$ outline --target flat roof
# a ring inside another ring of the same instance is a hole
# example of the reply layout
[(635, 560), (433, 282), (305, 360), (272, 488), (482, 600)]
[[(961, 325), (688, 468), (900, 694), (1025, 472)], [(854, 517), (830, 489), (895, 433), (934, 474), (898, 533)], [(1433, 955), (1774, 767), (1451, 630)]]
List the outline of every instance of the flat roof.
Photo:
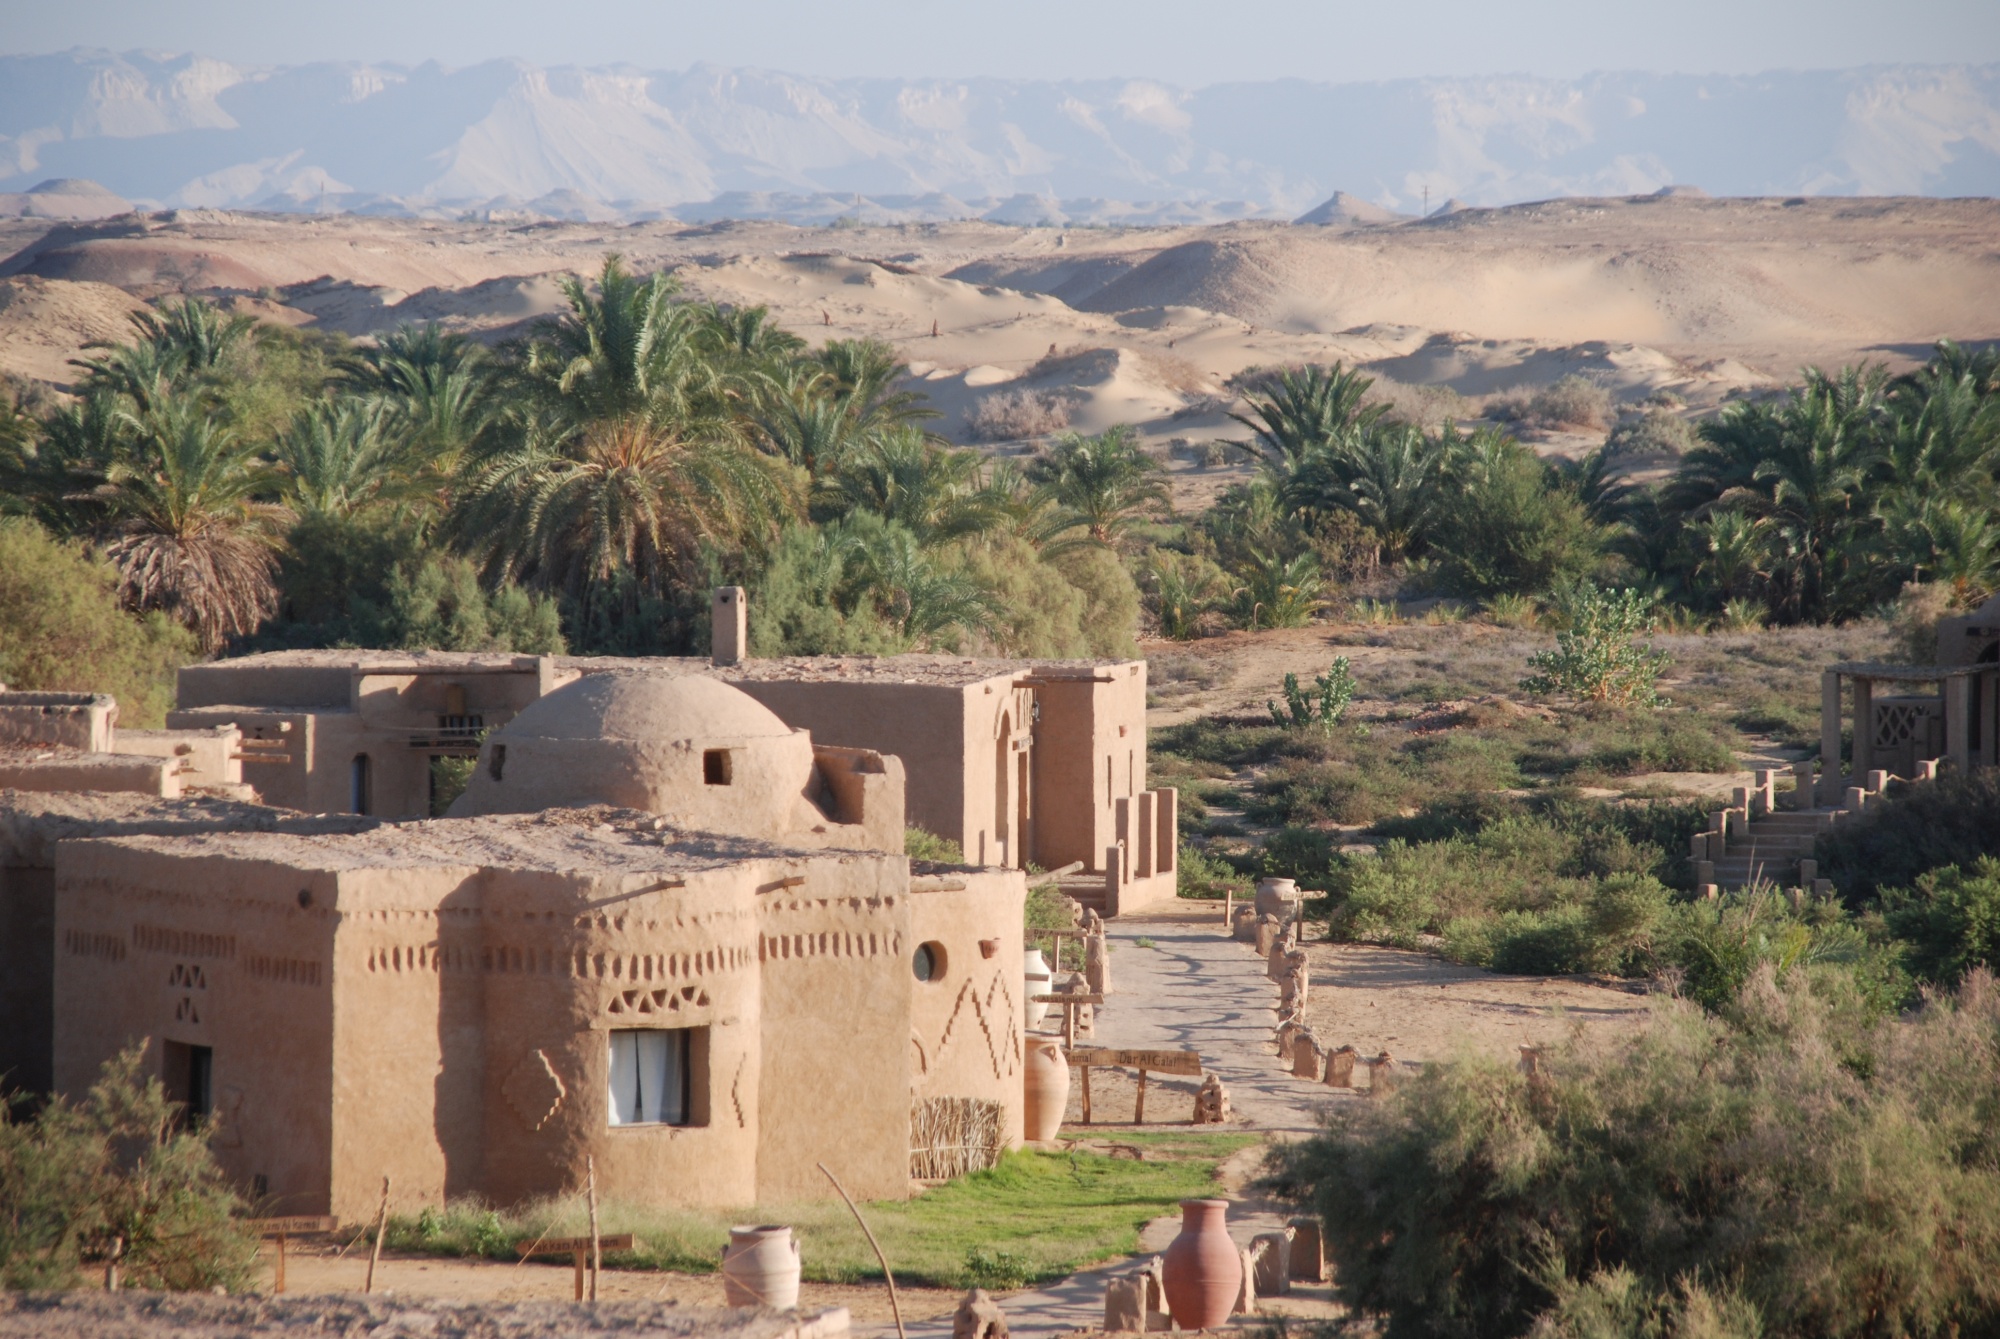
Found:
[(1109, 668), (1138, 663), (1137, 659), (1058, 659), (984, 658), (910, 653), (884, 656), (866, 655), (756, 658), (721, 667), (702, 657), (558, 657), (557, 666), (587, 674), (663, 672), (700, 674), (736, 682), (804, 682), (962, 686), (995, 678), (1029, 676), (1086, 680)]
[[(775, 681), (963, 685), (994, 678), (1030, 674), (1054, 678), (1087, 678), (1108, 668), (1138, 663), (1138, 658), (1074, 659), (988, 658), (911, 653), (907, 654), (753, 658), (732, 666), (714, 666), (707, 657), (554, 656), (555, 667), (585, 674), (616, 673), (698, 674), (738, 681)], [(269, 669), (342, 670), (372, 673), (528, 672), (537, 668), (538, 657), (468, 652), (414, 652), (360, 649), (314, 649), (265, 652), (185, 667), (188, 673)]]
[(218, 856), (323, 871), (471, 866), (569, 874), (676, 874), (720, 868), (755, 859), (798, 859), (828, 854), (745, 838), (677, 830), (635, 810), (600, 807), (397, 823), (383, 821), (361, 831), (199, 830), (170, 835), (110, 836), (120, 846), (192, 856)]
[(304, 835), (361, 831), (381, 826), (384, 820), (355, 815), (314, 815), (275, 807), (203, 796), (168, 799), (128, 792), (28, 792), (0, 788), (0, 866), (47, 867), (53, 864), (53, 845), (62, 840), (146, 835), (177, 838), (193, 834), (226, 831), (252, 831)]
[(2000, 670), (2000, 666), (1990, 662), (1947, 666), (1937, 665), (1928, 666), (1864, 662), (1840, 662), (1829, 667), (1832, 671), (1858, 678), (1896, 680), (1912, 682), (1928, 682)]
[(245, 669), (287, 669), (358, 670), (371, 673), (478, 672), (533, 672), (538, 668), (538, 656), (507, 653), (418, 651), (367, 649), (300, 649), (263, 652), (184, 666), (181, 672), (227, 671)]

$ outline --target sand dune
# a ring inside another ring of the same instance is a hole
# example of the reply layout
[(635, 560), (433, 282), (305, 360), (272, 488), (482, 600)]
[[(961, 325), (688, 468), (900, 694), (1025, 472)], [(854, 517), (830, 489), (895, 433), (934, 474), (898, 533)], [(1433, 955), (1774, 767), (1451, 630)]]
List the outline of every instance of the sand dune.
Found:
[[(593, 272), (610, 251), (641, 273), (670, 268), (692, 297), (762, 305), (809, 339), (868, 337), (892, 342), (942, 414), (936, 426), (959, 441), (973, 440), (969, 417), (986, 398), (1015, 391), (1060, 397), (1081, 430), (1134, 422), (1155, 446), (1243, 435), (1226, 414), (1225, 382), (1250, 368), (1340, 360), (1397, 382), (1484, 397), (1584, 374), (1628, 402), (1670, 388), (1699, 413), (1731, 394), (1791, 377), (1801, 364), (1883, 359), (1905, 367), (1937, 338), (2000, 339), (2000, 202), (1976, 199), (1716, 199), (1685, 193), (1437, 212), (1426, 220), (1364, 220), (1337, 197), (1324, 212), (1333, 226), (1261, 223), (1165, 228), (1004, 227), (988, 223), (810, 228), (774, 223), (488, 223), (358, 217), (251, 215), (192, 210), (80, 223), (0, 219), (14, 308), (51, 303), (71, 314), (41, 324), (0, 311), (0, 364), (57, 382), (83, 339), (117, 336), (133, 301), (196, 291), (278, 320), (361, 336), (428, 319), (492, 339), (562, 307), (558, 276)], [(1204, 490), (1221, 475), (1177, 463)]]
[(103, 284), (54, 281), (32, 276), (0, 280), (0, 372), (65, 387), (73, 382), (78, 371), (67, 361), (80, 355), (91, 341), (115, 341), (131, 337), (130, 313), (143, 308), (145, 304), (118, 288)]

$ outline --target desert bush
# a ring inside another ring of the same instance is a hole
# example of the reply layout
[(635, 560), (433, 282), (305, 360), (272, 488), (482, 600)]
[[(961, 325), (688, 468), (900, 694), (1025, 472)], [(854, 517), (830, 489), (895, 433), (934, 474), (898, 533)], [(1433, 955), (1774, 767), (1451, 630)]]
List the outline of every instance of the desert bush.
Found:
[(1906, 964), (1919, 979), (1952, 986), (1973, 968), (2000, 969), (2000, 859), (1985, 855), (1968, 868), (1948, 867), (1922, 875), (1912, 889), (1885, 889), (1882, 898), (1890, 931), (1908, 945)]
[(1366, 406), (1381, 406), (1388, 416), (1419, 427), (1431, 428), (1443, 423), (1456, 421), (1469, 415), (1472, 407), (1465, 397), (1450, 386), (1401, 383), (1385, 377), (1376, 377), (1363, 401)]
[(1531, 394), (1526, 405), (1527, 417), (1537, 422), (1550, 425), (1595, 428), (1605, 427), (1610, 420), (1612, 400), (1609, 392), (1602, 386), (1580, 375), (1570, 373), (1551, 385), (1538, 389)]
[(103, 692), (118, 699), (121, 722), (129, 727), (158, 726), (172, 702), (174, 670), (198, 654), (193, 638), (162, 614), (132, 615), (120, 608), (115, 575), (79, 544), (55, 539), (33, 521), (0, 519), (0, 681), (17, 690)]
[(1324, 1223), (1341, 1301), (1394, 1336), (1657, 1335), (1869, 1336), (1990, 1333), (2000, 1322), (2000, 1140), (1991, 1097), (2000, 1087), (2000, 989), (1978, 972), (1954, 995), (1933, 997), (1912, 1021), (1868, 1021), (1864, 1004), (1837, 974), (1759, 970), (1720, 1015), (1664, 1001), (1632, 1043), (1600, 1051), (1573, 1045), (1545, 1057), (1536, 1077), (1472, 1056), (1429, 1068), (1388, 1101), (1336, 1108), (1324, 1133), (1273, 1154), (1277, 1189), (1316, 1211)]
[(1177, 896), (1184, 898), (1220, 900), (1229, 891), (1241, 899), (1251, 888), (1250, 880), (1225, 861), (1211, 855), (1198, 846), (1182, 841), (1178, 849), (1178, 871)]
[(107, 1062), (81, 1102), (55, 1098), (30, 1119), (18, 1119), (0, 1103), (0, 1287), (74, 1287), (86, 1254), (120, 1238), (123, 1243), (121, 1270), (131, 1286), (178, 1291), (240, 1288), (248, 1284), (258, 1241), (235, 1216), (244, 1206), (225, 1182), (209, 1152), (206, 1131), (188, 1126), (157, 1080), (140, 1076), (144, 1047), (136, 1047)]
[(964, 863), (963, 851), (957, 842), (933, 833), (924, 828), (911, 826), (906, 828), (905, 839), (905, 854), (912, 860), (955, 865)]
[(1936, 664), (1938, 651), (1938, 622), (1943, 618), (1959, 612), (1953, 589), (1940, 583), (1913, 583), (1906, 583), (1893, 607), (1890, 619), (1903, 659), (1912, 664)]
[(1229, 577), (1216, 564), (1203, 556), (1184, 554), (1165, 549), (1152, 549), (1141, 571), (1145, 605), (1163, 637), (1184, 641), (1201, 635), (1212, 613), (1227, 600), (1230, 589)]
[(1533, 630), (1540, 626), (1540, 612), (1538, 602), (1532, 597), (1516, 594), (1501, 594), (1489, 598), (1485, 603), (1485, 613), (1489, 621), (1498, 626)]
[(1607, 451), (1622, 455), (1683, 454), (1699, 440), (1694, 425), (1671, 411), (1669, 407), (1651, 408), (1643, 414), (1621, 418), (1607, 438)]
[(1072, 399), (1058, 393), (1021, 388), (993, 393), (981, 398), (967, 413), (967, 423), (975, 438), (984, 441), (1006, 441), (1048, 436), (1066, 429), (1071, 425)]
[(1521, 681), (1523, 690), (1544, 695), (1560, 694), (1582, 701), (1649, 706), (1663, 705), (1654, 685), (1668, 662), (1667, 654), (1652, 647), (1636, 645), (1636, 637), (1652, 629), (1652, 598), (1634, 590), (1603, 591), (1591, 583), (1579, 583), (1560, 590), (1554, 603), (1564, 625), (1554, 650), (1535, 654), (1529, 664), (1540, 672)]
[(355, 622), (362, 645), (450, 651), (499, 651), (529, 654), (560, 654), (566, 650), (557, 601), (508, 583), (491, 590), (483, 586), (471, 561), (456, 556), (429, 554), (411, 567), (390, 573), (382, 606), (362, 609)]

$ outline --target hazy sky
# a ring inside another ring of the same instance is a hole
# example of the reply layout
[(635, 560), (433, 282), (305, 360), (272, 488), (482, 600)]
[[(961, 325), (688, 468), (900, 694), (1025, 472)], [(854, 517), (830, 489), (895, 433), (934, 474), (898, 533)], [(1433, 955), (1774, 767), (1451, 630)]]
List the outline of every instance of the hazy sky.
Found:
[(0, 52), (46, 52), (80, 46), (200, 52), (243, 63), (295, 63), (314, 60), (441, 61), (450, 66), (510, 55), (539, 63), (632, 64), (675, 69), (700, 61), (828, 75), (1074, 77), (1146, 76), (1183, 84), (1282, 77), (1344, 81), (1416, 76), (1517, 72), (1561, 76), (1608, 68), (1727, 73), (1899, 62), (2000, 62), (2000, 0), (1930, 0), (1920, 5), (1874, 0), (1065, 0), (263, 0), (0, 0)]

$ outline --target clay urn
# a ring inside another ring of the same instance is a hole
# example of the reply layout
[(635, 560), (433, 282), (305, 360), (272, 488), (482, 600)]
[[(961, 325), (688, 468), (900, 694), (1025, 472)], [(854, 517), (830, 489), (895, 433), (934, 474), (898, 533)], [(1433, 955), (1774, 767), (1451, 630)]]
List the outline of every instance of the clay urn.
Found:
[(1050, 1011), (1051, 1005), (1046, 1002), (1035, 1002), (1032, 997), (1051, 993), (1053, 977), (1052, 968), (1039, 948), (1028, 948), (1024, 954), (1024, 998), (1025, 1002), (1024, 1020), (1026, 1028), (1032, 1030), (1040, 1027)]
[(1166, 1299), (1174, 1323), (1183, 1331), (1222, 1327), (1229, 1318), (1243, 1283), (1242, 1255), (1228, 1234), (1226, 1215), (1228, 1201), (1220, 1199), (1189, 1199), (1181, 1201), (1184, 1226), (1164, 1255), (1164, 1279)]
[(1025, 1037), (1024, 1072), (1025, 1093), (1023, 1139), (1030, 1141), (1046, 1141), (1055, 1139), (1065, 1115), (1071, 1081), (1067, 1057), (1056, 1038), (1030, 1035)]
[(1299, 898), (1296, 881), (1288, 878), (1267, 877), (1257, 881), (1255, 889), (1255, 910), (1259, 916), (1269, 915), (1284, 918), (1290, 914)]
[(801, 1272), (800, 1252), (791, 1227), (783, 1225), (734, 1226), (730, 1230), (730, 1242), (723, 1252), (722, 1270), (726, 1304), (732, 1307), (760, 1307), (783, 1310), (797, 1307)]

